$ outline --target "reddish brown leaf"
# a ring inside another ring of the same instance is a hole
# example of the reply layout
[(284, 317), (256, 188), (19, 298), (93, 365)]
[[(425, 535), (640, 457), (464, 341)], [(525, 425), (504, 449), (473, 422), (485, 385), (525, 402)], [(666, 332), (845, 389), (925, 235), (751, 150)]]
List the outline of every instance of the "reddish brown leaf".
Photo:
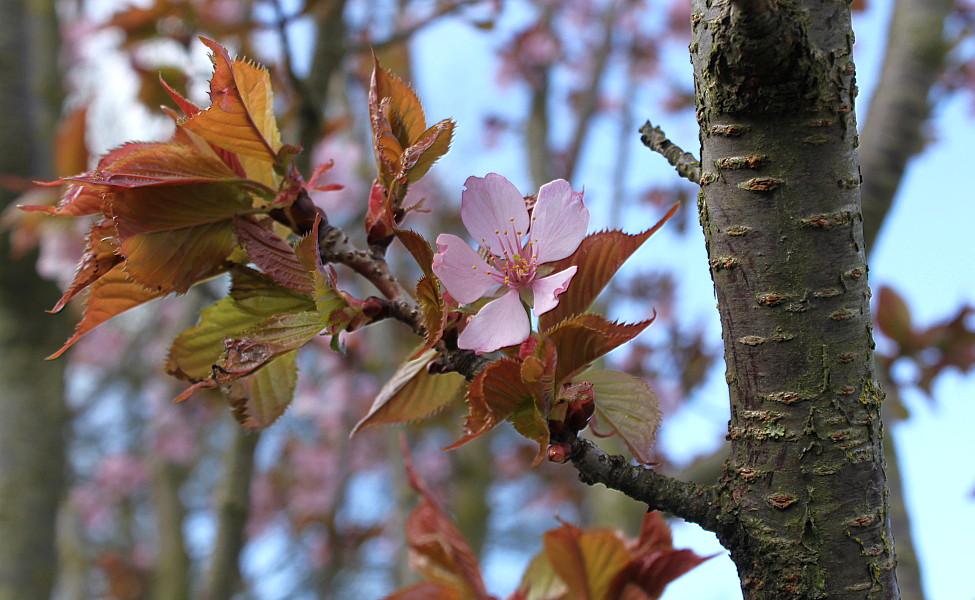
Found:
[(167, 293), (166, 291), (148, 289), (129, 278), (120, 263), (93, 282), (88, 288), (88, 296), (85, 302), (85, 309), (82, 319), (76, 326), (74, 333), (59, 350), (48, 357), (48, 359), (57, 358), (86, 333), (98, 325), (112, 317)]
[(408, 454), (404, 446), (404, 465), (410, 485), (421, 497), (420, 502), (407, 519), (405, 534), (410, 553), (410, 565), (428, 581), (457, 589), (465, 600), (492, 600), (485, 588), (474, 554), (453, 522), (426, 487), (414, 469)]
[(902, 297), (894, 290), (888, 286), (881, 286), (878, 295), (875, 318), (880, 331), (897, 343), (906, 354), (916, 350), (910, 310)]
[(266, 70), (247, 62), (231, 59), (226, 49), (214, 41), (200, 37), (201, 41), (211, 49), (214, 72), (210, 82), (210, 93), (211, 105), (206, 109), (181, 121), (182, 126), (223, 149), (271, 163), (275, 162), (282, 144), (273, 113), (273, 102), (269, 75)]
[(448, 151), (452, 138), (454, 123), (451, 119), (445, 119), (432, 126), (421, 135), (421, 137), (404, 150), (400, 158), (398, 179), (405, 179), (409, 182), (414, 182), (423, 177), (434, 163)]
[[(423, 110), (419, 100), (411, 88), (399, 78), (382, 68), (376, 58), (375, 61), (369, 95), (370, 114), (385, 112), (391, 133), (403, 148), (407, 148), (422, 137), (426, 128)], [(384, 111), (382, 105), (385, 98), (388, 109)]]
[(633, 235), (617, 231), (602, 231), (587, 236), (571, 256), (550, 264), (555, 273), (574, 265), (578, 267), (578, 274), (572, 281), (565, 292), (559, 296), (559, 303), (555, 308), (539, 317), (539, 330), (544, 331), (550, 329), (564, 319), (586, 311), (612, 277), (631, 254), (635, 251), (675, 213), (679, 205), (675, 204), (653, 227), (641, 233)]
[(284, 286), (310, 296), (314, 295), (314, 281), (291, 247), (270, 229), (259, 224), (250, 218), (234, 217), (234, 228), (238, 239), (245, 249), (251, 260), (265, 273), (278, 283)]
[(446, 322), (447, 312), (444, 300), (440, 290), (439, 281), (434, 277), (425, 275), (418, 282), (416, 288), (416, 296), (421, 309), (423, 319), (425, 343), (421, 347), (418, 353), (433, 347), (442, 337)]
[(422, 582), (400, 590), (383, 598), (382, 600), (467, 600), (456, 587), (430, 582)]
[(52, 147), (54, 168), (56, 176), (63, 177), (84, 171), (88, 166), (89, 153), (85, 139), (87, 111), (87, 105), (83, 105), (73, 110), (61, 119), (55, 132)]
[(583, 313), (565, 320), (546, 332), (555, 345), (558, 360), (554, 381), (562, 382), (600, 357), (636, 336), (652, 323), (653, 319), (631, 324), (612, 322), (599, 315)]
[(120, 252), (125, 258), (123, 266), (127, 274), (145, 287), (163, 292), (184, 292), (193, 285), (225, 270), (227, 259), (236, 246), (236, 241), (231, 220), (226, 220), (193, 227), (135, 235), (124, 239), (120, 246)]
[(395, 229), (394, 232), (397, 237), (411, 254), (426, 276), (433, 278), (432, 263), (434, 253), (430, 245), (422, 235), (411, 230)]
[(112, 153), (112, 161), (101, 161), (97, 168), (89, 172), (62, 178), (64, 181), (115, 188), (136, 188), (148, 186), (170, 186), (217, 182), (244, 183), (241, 178), (214, 154), (191, 145), (168, 142), (127, 143)]
[(77, 268), (73, 279), (50, 312), (55, 313), (60, 311), (70, 299), (104, 275), (123, 260), (117, 253), (117, 245), (114, 239), (114, 228), (109, 220), (105, 219), (92, 225), (87, 237), (86, 249)]
[(545, 553), (552, 568), (566, 585), (571, 598), (581, 598), (595, 600), (604, 600), (615, 575), (627, 564), (629, 556), (622, 540), (613, 530), (605, 528), (588, 530), (582, 530), (565, 522), (561, 527), (543, 533), (543, 544)]
[(453, 449), (485, 433), (510, 416), (518, 405), (524, 402), (534, 401), (536, 391), (535, 387), (523, 382), (520, 375), (520, 362), (506, 358), (502, 358), (489, 364), (479, 371), (470, 384), (466, 398), (469, 405), (469, 413), (465, 421), (463, 436), (445, 449)]

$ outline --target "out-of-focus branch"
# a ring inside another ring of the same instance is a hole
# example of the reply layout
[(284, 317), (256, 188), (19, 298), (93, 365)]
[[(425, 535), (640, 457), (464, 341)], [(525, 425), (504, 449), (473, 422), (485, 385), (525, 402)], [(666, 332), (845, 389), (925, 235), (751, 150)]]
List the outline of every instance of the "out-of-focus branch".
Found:
[(570, 459), (579, 472), (579, 479), (590, 486), (600, 482), (607, 487), (619, 491), (636, 500), (647, 503), (650, 508), (669, 512), (688, 521), (696, 523), (710, 531), (718, 531), (720, 511), (717, 487), (705, 487), (659, 474), (651, 469), (633, 465), (624, 456), (608, 455), (587, 440), (574, 437), (568, 440), (571, 448)]
[(184, 469), (163, 457), (156, 457), (152, 460), (151, 471), (151, 481), (153, 500), (155, 510), (158, 548), (154, 568), (153, 590), (151, 596), (153, 600), (181, 600), (189, 597), (190, 580), (189, 573), (190, 562), (186, 552), (183, 531), (183, 522), (185, 515), (185, 510), (179, 495), (180, 488), (185, 478)]
[(427, 17), (392, 33), (387, 38), (364, 44), (355, 44), (347, 47), (347, 52), (352, 53), (364, 52), (371, 49), (377, 50), (406, 41), (419, 31), (434, 23), (441, 18), (449, 15), (465, 7), (483, 3), (484, 0), (455, 0), (451, 2), (439, 3), (437, 9)]
[(299, 141), (305, 151), (295, 158), (299, 168), (304, 174), (308, 172), (313, 149), (321, 134), (324, 113), (329, 91), (329, 85), (335, 72), (341, 69), (346, 50), (344, 43), (346, 36), (346, 26), (344, 11), (347, 0), (333, 0), (319, 3), (325, 14), (318, 15), (315, 47), (311, 62), (312, 66), (306, 78), (295, 87), (299, 97), (298, 119)]
[(222, 600), (232, 597), (240, 582), (239, 557), (244, 544), (244, 534), (250, 506), (250, 487), (253, 471), (254, 452), (260, 437), (258, 433), (249, 431), (235, 425), (232, 429), (232, 439), (227, 449), (224, 460), (224, 476), (218, 495), (217, 517), (218, 521), (217, 533), (208, 573), (201, 596), (202, 600)]
[(548, 106), (550, 70), (547, 66), (536, 69), (538, 80), (532, 91), (528, 118), (525, 131), (526, 151), (531, 175), (536, 188), (553, 179), (551, 155), (548, 140), (549, 123), (548, 116)]
[(683, 150), (668, 139), (660, 127), (652, 125), (648, 120), (640, 129), (641, 140), (645, 146), (665, 157), (676, 170), (679, 175), (696, 184), (700, 184), (700, 165), (697, 159), (690, 153)]
[(888, 33), (882, 75), (870, 103), (866, 123), (860, 134), (859, 160), (863, 182), (861, 188), (864, 235), (867, 252), (871, 250), (898, 188), (906, 166), (911, 157), (923, 148), (923, 126), (930, 113), (929, 94), (943, 68), (948, 45), (944, 38), (944, 24), (953, 3), (949, 0), (897, 0)]
[(566, 179), (571, 180), (577, 168), (580, 156), (598, 104), (599, 92), (604, 73), (613, 47), (613, 31), (616, 24), (618, 2), (611, 2), (603, 15), (602, 21), (603, 35), (600, 45), (595, 51), (591, 58), (593, 64), (589, 79), (589, 86), (582, 96), (568, 152), (564, 173)]

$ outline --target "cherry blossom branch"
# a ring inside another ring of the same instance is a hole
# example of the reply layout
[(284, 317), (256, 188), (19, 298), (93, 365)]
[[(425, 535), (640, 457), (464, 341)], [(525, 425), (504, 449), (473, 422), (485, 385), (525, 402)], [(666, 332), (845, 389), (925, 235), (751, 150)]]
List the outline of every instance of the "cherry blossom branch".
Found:
[(659, 126), (654, 126), (648, 121), (640, 128), (641, 140), (645, 146), (665, 157), (671, 165), (675, 167), (678, 174), (696, 184), (700, 184), (700, 165), (697, 159), (690, 153), (686, 152), (669, 140)]
[(649, 468), (630, 464), (627, 458), (617, 455), (608, 455), (588, 440), (574, 437), (568, 440), (571, 449), (570, 458), (579, 473), (580, 480), (589, 485), (600, 483), (611, 489), (617, 490), (634, 499), (648, 504), (650, 508), (669, 512), (688, 521), (701, 525), (705, 529), (716, 533), (720, 528), (720, 506), (717, 486), (702, 486), (663, 475)]

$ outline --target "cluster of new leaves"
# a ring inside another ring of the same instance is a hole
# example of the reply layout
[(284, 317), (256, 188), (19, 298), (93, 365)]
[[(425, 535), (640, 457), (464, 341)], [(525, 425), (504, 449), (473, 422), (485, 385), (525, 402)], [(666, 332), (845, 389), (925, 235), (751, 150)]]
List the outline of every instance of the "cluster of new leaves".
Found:
[[(184, 114), (171, 113), (177, 128), (169, 141), (129, 143), (108, 152), (93, 171), (61, 179), (69, 186), (58, 206), (27, 206), (22, 208), (62, 216), (95, 216), (85, 251), (74, 278), (53, 310), (57, 311), (82, 290), (88, 290), (84, 314), (73, 335), (52, 357), (60, 355), (84, 334), (111, 317), (163, 295), (186, 292), (193, 285), (228, 271), (233, 283), (230, 295), (202, 311), (200, 323), (179, 336), (170, 350), (167, 371), (194, 384), (180, 398), (200, 387), (221, 387), (227, 394), (244, 426), (264, 427), (282, 413), (291, 398), (296, 374), (295, 350), (323, 331), (331, 334), (363, 323), (362, 303), (335, 289), (334, 280), (322, 266), (318, 248), (318, 215), (308, 200), (306, 186), (291, 161), (299, 149), (282, 143), (273, 112), (270, 76), (265, 69), (245, 61), (231, 59), (225, 48), (212, 41), (203, 39), (213, 52), (214, 73), (210, 82), (210, 106), (202, 110), (172, 90), (168, 90)], [(293, 247), (284, 240), (290, 234), (305, 234)]]
[[(507, 600), (654, 600), (662, 594), (666, 585), (708, 559), (688, 550), (674, 550), (669, 528), (659, 512), (646, 513), (637, 539), (627, 539), (618, 531), (606, 528), (584, 530), (567, 523), (543, 533), (543, 548), (530, 562), (517, 589)], [(383, 600), (497, 600), (486, 590), (475, 556), (457, 528), (413, 469), (407, 456), (406, 469), (410, 485), (420, 496), (420, 502), (407, 519), (406, 536), (412, 568), (423, 576), (424, 581), (389, 595)]]

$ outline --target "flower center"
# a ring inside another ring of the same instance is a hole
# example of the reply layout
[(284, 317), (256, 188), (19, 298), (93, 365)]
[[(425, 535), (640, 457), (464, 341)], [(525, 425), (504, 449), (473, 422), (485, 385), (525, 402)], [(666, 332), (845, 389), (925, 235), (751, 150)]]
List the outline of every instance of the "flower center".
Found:
[(525, 249), (529, 251), (523, 255), (518, 253), (502, 256), (504, 257), (493, 257), (493, 262), (495, 267), (501, 276), (501, 283), (506, 286), (514, 288), (522, 287), (534, 280), (536, 272), (536, 262), (532, 256), (529, 248)]

